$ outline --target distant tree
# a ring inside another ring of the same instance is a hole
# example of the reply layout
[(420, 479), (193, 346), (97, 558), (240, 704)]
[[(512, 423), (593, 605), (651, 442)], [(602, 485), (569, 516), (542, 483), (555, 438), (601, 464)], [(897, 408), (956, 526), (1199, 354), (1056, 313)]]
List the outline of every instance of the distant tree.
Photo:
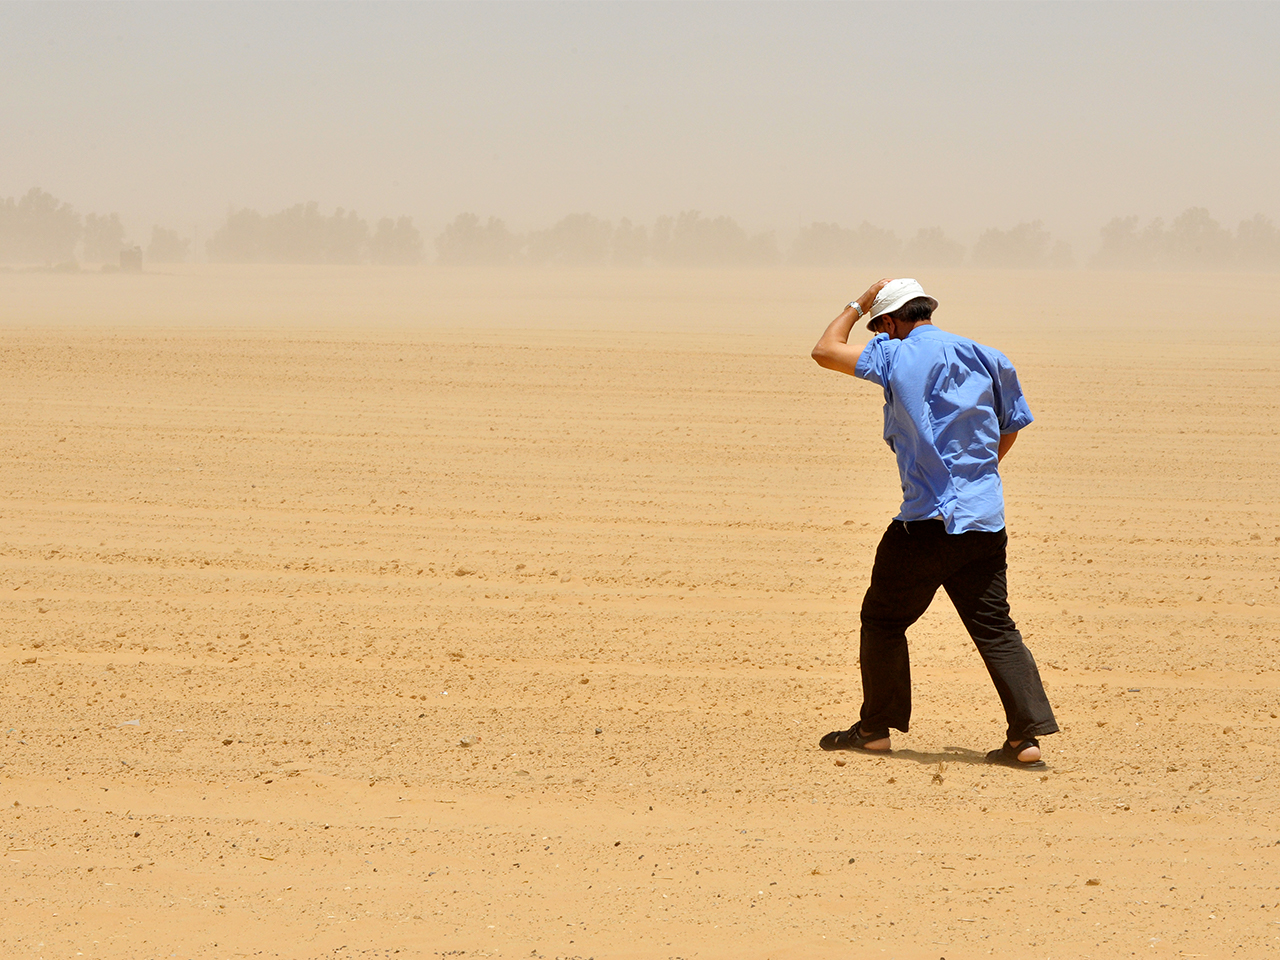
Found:
[(1167, 265), (1175, 269), (1220, 268), (1230, 265), (1233, 252), (1233, 239), (1229, 231), (1212, 219), (1207, 208), (1193, 207), (1186, 210), (1172, 221), (1167, 234), (1166, 247)]
[(121, 250), (126, 248), (124, 227), (118, 214), (114, 213), (104, 216), (92, 214), (85, 215), (83, 230), (83, 260), (93, 263), (114, 264), (118, 263)]
[(229, 210), (226, 221), (207, 242), (206, 248), (210, 259), (217, 262), (244, 263), (260, 262), (321, 264), (328, 263), (360, 263), (364, 258), (369, 236), (367, 223), (354, 212), (339, 208), (328, 218), (321, 213), (316, 202), (292, 206), (275, 214), (264, 216), (253, 210)]
[(424, 243), (421, 234), (413, 225), (412, 219), (408, 217), (401, 217), (395, 220), (388, 217), (380, 220), (369, 244), (370, 258), (376, 264), (416, 264), (422, 261)]
[(900, 254), (902, 245), (894, 233), (864, 221), (857, 229), (842, 228), (834, 223), (815, 222), (802, 229), (793, 244), (789, 258), (792, 263), (816, 266), (858, 266), (890, 262)]
[(226, 221), (206, 242), (206, 251), (210, 261), (225, 263), (250, 263), (261, 262), (265, 259), (264, 217), (256, 211), (246, 208), (238, 211), (229, 209)]
[(358, 217), (355, 211), (344, 212), (343, 208), (338, 208), (335, 213), (324, 221), (324, 240), (320, 262), (338, 264), (357, 264), (364, 260), (369, 238), (368, 224), (364, 220)]
[(1149, 268), (1163, 268), (1167, 266), (1167, 231), (1162, 218), (1155, 218), (1141, 231), (1137, 235), (1137, 248), (1142, 262)]
[(1043, 227), (1042, 221), (1022, 222), (1006, 232), (993, 227), (984, 232), (974, 244), (972, 259), (975, 266), (990, 268), (1040, 268), (1048, 266), (1052, 240), (1051, 236)]
[(1235, 235), (1212, 218), (1205, 207), (1187, 208), (1166, 227), (1162, 218), (1156, 218), (1139, 230), (1138, 216), (1116, 217), (1101, 228), (1101, 246), (1090, 262), (1095, 267), (1150, 270), (1224, 269), (1238, 266), (1253, 270), (1280, 267), (1280, 237), (1272, 223), (1260, 215), (1240, 224)]
[(326, 262), (325, 251), (328, 231), (324, 216), (320, 212), (316, 202), (299, 204), (263, 218), (264, 260), (278, 263), (317, 264)]
[(847, 265), (848, 259), (846, 255), (844, 237), (846, 231), (834, 222), (812, 222), (806, 227), (802, 227), (792, 245), (788, 258), (791, 263), (816, 266), (832, 266)]
[(1139, 217), (1135, 216), (1114, 218), (1101, 228), (1101, 245), (1091, 260), (1091, 265), (1097, 267), (1124, 269), (1139, 269), (1154, 265), (1157, 253), (1146, 246), (1138, 232)]
[(309, 264), (350, 264), (362, 262), (368, 234), (367, 224), (352, 211), (348, 213), (339, 207), (331, 217), (324, 217), (316, 202), (296, 205), (263, 219), (263, 228), (266, 258), (269, 262)]
[(940, 269), (957, 268), (963, 263), (965, 256), (965, 248), (962, 243), (947, 238), (940, 227), (920, 229), (905, 245), (902, 252), (903, 262), (913, 270), (917, 267)]
[(660, 264), (668, 265), (673, 262), (672, 243), (672, 235), (675, 222), (675, 218), (668, 216), (659, 216), (655, 222), (651, 236), (650, 249), (653, 259)]
[(520, 239), (511, 233), (502, 221), (492, 217), (483, 226), (476, 214), (464, 213), (457, 216), (434, 241), (439, 262), (448, 265), (502, 265), (511, 263), (521, 245)]
[(1162, 269), (1168, 267), (1168, 234), (1162, 218), (1156, 218), (1149, 222), (1146, 227), (1139, 229), (1139, 219), (1136, 215), (1123, 218), (1115, 218), (1102, 228), (1102, 245), (1092, 261), (1095, 266), (1137, 270)]
[(73, 261), (76, 245), (82, 236), (82, 220), (71, 206), (34, 186), (18, 200), (11, 198), (0, 200), (0, 261), (17, 262), (39, 262), (51, 264)]
[(623, 218), (615, 229), (612, 239), (612, 260), (615, 265), (626, 266), (637, 266), (643, 264), (649, 255), (650, 249), (648, 230), (642, 225), (633, 225), (629, 219)]
[(751, 237), (734, 221), (727, 217), (705, 218), (697, 211), (684, 211), (674, 218), (667, 216), (658, 218), (653, 231), (651, 248), (654, 259), (663, 264), (701, 266), (758, 265), (777, 262), (779, 258), (774, 233), (767, 232)]
[(151, 239), (146, 252), (148, 261), (155, 263), (181, 263), (185, 262), (192, 241), (188, 238), (183, 238), (174, 230), (153, 225)]
[(585, 213), (566, 216), (550, 228), (530, 233), (527, 242), (527, 254), (530, 262), (535, 264), (598, 265), (608, 262), (614, 230), (611, 223)]
[(1236, 259), (1240, 266), (1246, 269), (1267, 270), (1280, 269), (1280, 230), (1267, 218), (1258, 213), (1252, 219), (1240, 222), (1236, 234)]
[(17, 252), (21, 244), (19, 233), (17, 209), (15, 200), (11, 198), (0, 198), (0, 262), (10, 262), (18, 260)]

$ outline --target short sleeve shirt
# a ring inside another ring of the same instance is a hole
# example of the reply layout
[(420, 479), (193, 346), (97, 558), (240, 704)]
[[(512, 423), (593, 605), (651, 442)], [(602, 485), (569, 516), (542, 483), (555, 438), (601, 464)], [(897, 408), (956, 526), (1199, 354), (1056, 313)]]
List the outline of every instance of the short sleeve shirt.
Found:
[(1001, 530), (1004, 526), (1003, 490), (998, 467), (998, 447), (1000, 435), (1016, 432), (1034, 421), (1012, 364), (1001, 352), (929, 325), (917, 325), (904, 340), (894, 340), (880, 333), (865, 346), (856, 365), (856, 376), (881, 386), (884, 392), (884, 439), (897, 457), (904, 499), (897, 519), (907, 522), (942, 517), (948, 533)]

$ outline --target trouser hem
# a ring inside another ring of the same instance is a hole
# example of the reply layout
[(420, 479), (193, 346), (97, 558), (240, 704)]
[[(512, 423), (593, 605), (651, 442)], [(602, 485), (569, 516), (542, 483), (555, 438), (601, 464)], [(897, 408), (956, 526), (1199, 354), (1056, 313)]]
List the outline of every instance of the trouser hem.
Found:
[(1031, 737), (1036, 737), (1045, 736), (1060, 732), (1060, 730), (1056, 722), (1047, 722), (1034, 725), (1030, 730), (1022, 733), (1016, 737), (1010, 735), (1009, 739), (1025, 739)]

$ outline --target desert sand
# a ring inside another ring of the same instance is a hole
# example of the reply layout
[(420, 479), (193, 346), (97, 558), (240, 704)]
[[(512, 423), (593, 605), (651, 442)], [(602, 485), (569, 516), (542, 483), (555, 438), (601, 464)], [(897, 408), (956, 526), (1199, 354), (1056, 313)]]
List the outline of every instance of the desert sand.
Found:
[(1040, 664), (1063, 731), (1045, 740), (1047, 772), (985, 766), (1004, 729), (996, 695), (944, 596), (912, 632), (916, 714), (889, 757), (823, 754), (817, 738), (857, 718), (857, 611), (877, 538), (896, 510), (897, 481), (874, 387), (817, 368), (807, 353), (829, 319), (876, 276), (834, 271), (529, 272), (192, 266), (131, 275), (0, 273), (0, 807), (6, 848), (0, 875), (0, 956), (19, 958), (965, 958), (1260, 957), (1280, 954), (1280, 453), (1280, 276), (966, 272), (919, 277), (941, 303), (937, 324), (1001, 347), (1016, 363), (1036, 418), (1005, 462), (1012, 610)]

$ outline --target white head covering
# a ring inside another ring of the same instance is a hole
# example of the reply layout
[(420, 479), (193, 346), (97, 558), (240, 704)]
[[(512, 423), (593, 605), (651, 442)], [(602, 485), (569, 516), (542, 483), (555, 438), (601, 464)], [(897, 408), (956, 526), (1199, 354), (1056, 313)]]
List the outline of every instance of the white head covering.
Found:
[(926, 294), (917, 280), (908, 278), (893, 279), (883, 287), (874, 299), (869, 313), (868, 326), (881, 315), (893, 312), (911, 300), (922, 297), (932, 301), (933, 309), (937, 309), (937, 301)]

